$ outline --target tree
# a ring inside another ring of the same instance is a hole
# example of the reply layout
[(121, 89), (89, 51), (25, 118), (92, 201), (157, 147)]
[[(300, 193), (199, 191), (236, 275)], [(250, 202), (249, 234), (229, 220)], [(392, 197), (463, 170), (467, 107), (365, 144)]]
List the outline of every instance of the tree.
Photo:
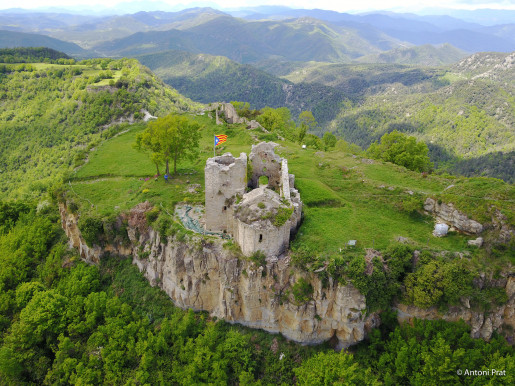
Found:
[(261, 110), (262, 111), (261, 115), (256, 120), (266, 129), (270, 131), (275, 131), (280, 128), (283, 120), (281, 114), (275, 109), (268, 107), (266, 107)]
[(370, 370), (364, 370), (354, 360), (352, 355), (344, 352), (336, 353), (333, 350), (328, 352), (322, 352), (303, 362), (302, 365), (294, 370), (299, 385), (370, 385), (379, 384), (377, 378), (372, 374)]
[(335, 147), (337, 140), (336, 136), (333, 133), (329, 132), (325, 132), (323, 137), (323, 141), (326, 148), (327, 149)]
[(317, 136), (313, 134), (309, 133), (305, 135), (305, 141), (304, 141), (306, 146), (317, 150), (323, 150), (324, 147), (321, 139)]
[(432, 166), (428, 154), (428, 146), (423, 142), (417, 142), (415, 137), (408, 136), (396, 130), (386, 134), (381, 137), (380, 144), (376, 142), (371, 144), (367, 152), (372, 158), (394, 163), (398, 165), (406, 167), (408, 169), (421, 172), (429, 170)]
[(304, 111), (300, 113), (299, 118), (300, 125), (299, 126), (299, 132), (298, 136), (299, 142), (300, 144), (302, 142), (308, 130), (311, 130), (315, 128), (318, 124), (315, 119), (311, 111)]
[(187, 116), (172, 114), (149, 123), (144, 132), (140, 133), (136, 138), (135, 148), (140, 150), (149, 152), (151, 160), (155, 163), (159, 175), (159, 163), (164, 162), (166, 166), (165, 173), (170, 174), (169, 167), (170, 161), (173, 161), (173, 168), (174, 174), (176, 174), (178, 162), (184, 159), (193, 159), (198, 155), (200, 134), (200, 125)]

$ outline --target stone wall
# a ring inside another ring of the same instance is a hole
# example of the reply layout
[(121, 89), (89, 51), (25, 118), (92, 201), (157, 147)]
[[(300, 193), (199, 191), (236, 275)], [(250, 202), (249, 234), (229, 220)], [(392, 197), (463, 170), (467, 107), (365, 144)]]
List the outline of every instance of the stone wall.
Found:
[(261, 251), (267, 256), (279, 256), (287, 250), (289, 244), (290, 234), (290, 222), (288, 221), (279, 228), (274, 226), (261, 229), (253, 225), (247, 224), (241, 221), (236, 221), (236, 225), (234, 231), (234, 238), (241, 247), (242, 253), (247, 256), (251, 255), (256, 251)]
[(270, 142), (268, 143), (262, 142), (257, 145), (252, 145), (252, 150), (249, 156), (249, 160), (252, 164), (252, 176), (249, 176), (249, 186), (256, 189), (259, 185), (259, 177), (264, 176), (268, 177), (268, 186), (271, 188), (277, 188), (279, 192), (281, 185), (281, 170), (282, 158), (275, 154), (274, 149), (277, 145), (277, 144)]
[(286, 159), (282, 159), (281, 168), (281, 184), (280, 182), (281, 190), (281, 196), (285, 198), (289, 201), (291, 201), (290, 188), (290, 179), (288, 169), (288, 163)]
[(230, 220), (227, 209), (231, 206), (231, 201), (236, 194), (243, 195), (246, 187), (247, 161), (247, 157), (245, 153), (241, 153), (238, 158), (233, 157), (229, 152), (221, 156), (211, 158), (207, 160), (205, 170), (205, 213), (206, 229), (213, 231), (228, 231)]

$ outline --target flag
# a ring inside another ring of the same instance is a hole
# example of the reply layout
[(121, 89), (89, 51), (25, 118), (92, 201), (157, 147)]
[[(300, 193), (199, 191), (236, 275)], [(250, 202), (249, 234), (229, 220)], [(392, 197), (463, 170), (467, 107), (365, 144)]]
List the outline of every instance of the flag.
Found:
[(214, 142), (215, 146), (216, 146), (222, 143), (226, 142), (227, 138), (227, 135), (215, 135), (214, 138)]

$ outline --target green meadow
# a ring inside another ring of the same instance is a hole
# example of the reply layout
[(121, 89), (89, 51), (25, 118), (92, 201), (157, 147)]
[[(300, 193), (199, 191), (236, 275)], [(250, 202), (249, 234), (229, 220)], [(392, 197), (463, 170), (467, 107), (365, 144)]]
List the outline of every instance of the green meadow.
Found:
[[(298, 144), (279, 140), (274, 135), (246, 129), (239, 125), (215, 126), (214, 120), (205, 115), (195, 117), (202, 128), (199, 158), (181, 162), (178, 166), (178, 173), (165, 182), (163, 176), (156, 177), (156, 168), (147, 155), (134, 149), (136, 135), (146, 128), (144, 123), (136, 124), (90, 151), (87, 162), (77, 170), (69, 182), (69, 196), (80, 205), (82, 211), (104, 216), (125, 211), (146, 200), (171, 213), (178, 202), (204, 203), (204, 167), (206, 159), (213, 156), (213, 134), (228, 134), (228, 141), (216, 149), (218, 155), (229, 151), (236, 156), (241, 152), (250, 152), (251, 145), (263, 139), (274, 140), (281, 146), (276, 151), (288, 160), (290, 172), (296, 175), (296, 186), (304, 203), (304, 218), (301, 228), (292, 243), (294, 247), (306, 245), (320, 251), (333, 253), (345, 247), (349, 240), (357, 240), (357, 247), (383, 249), (401, 237), (407, 238), (414, 246), (435, 250), (462, 251), (471, 237), (452, 232), (445, 238), (432, 237), (434, 219), (421, 214), (423, 202), (428, 196), (444, 198), (472, 211), (477, 204), (476, 200), (467, 200), (467, 197), (498, 194), (502, 201), (494, 201), (509, 213), (514, 207), (506, 204), (506, 198), (514, 193), (510, 185), (491, 179), (481, 179), (490, 181), (490, 191), (477, 181), (411, 172), (401, 167), (337, 151), (324, 152), (301, 148)], [(187, 190), (192, 184), (199, 184), (196, 194)], [(159, 172), (165, 173), (162, 165)]]

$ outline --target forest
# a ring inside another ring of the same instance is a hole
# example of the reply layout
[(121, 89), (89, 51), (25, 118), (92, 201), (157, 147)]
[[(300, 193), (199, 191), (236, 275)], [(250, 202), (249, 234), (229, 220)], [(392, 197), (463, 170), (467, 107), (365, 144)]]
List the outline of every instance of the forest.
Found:
[[(73, 384), (194, 384), (207, 383), (253, 385), (276, 384), (352, 384), (356, 385), (403, 384), (513, 384), (515, 365), (513, 347), (497, 334), (489, 342), (470, 338), (470, 327), (463, 323), (449, 323), (442, 321), (417, 321), (413, 324), (398, 325), (394, 314), (387, 312), (382, 313), (382, 327), (371, 331), (369, 340), (349, 350), (337, 353), (328, 345), (309, 347), (289, 342), (280, 336), (225, 323), (202, 313), (181, 310), (173, 306), (166, 294), (150, 286), (130, 261), (113, 256), (102, 260), (100, 266), (88, 265), (66, 246), (66, 238), (58, 223), (58, 212), (55, 204), (50, 200), (36, 206), (31, 202), (0, 202), (0, 383)], [(460, 369), (492, 369), (505, 370), (505, 375), (472, 378), (458, 375)]]

